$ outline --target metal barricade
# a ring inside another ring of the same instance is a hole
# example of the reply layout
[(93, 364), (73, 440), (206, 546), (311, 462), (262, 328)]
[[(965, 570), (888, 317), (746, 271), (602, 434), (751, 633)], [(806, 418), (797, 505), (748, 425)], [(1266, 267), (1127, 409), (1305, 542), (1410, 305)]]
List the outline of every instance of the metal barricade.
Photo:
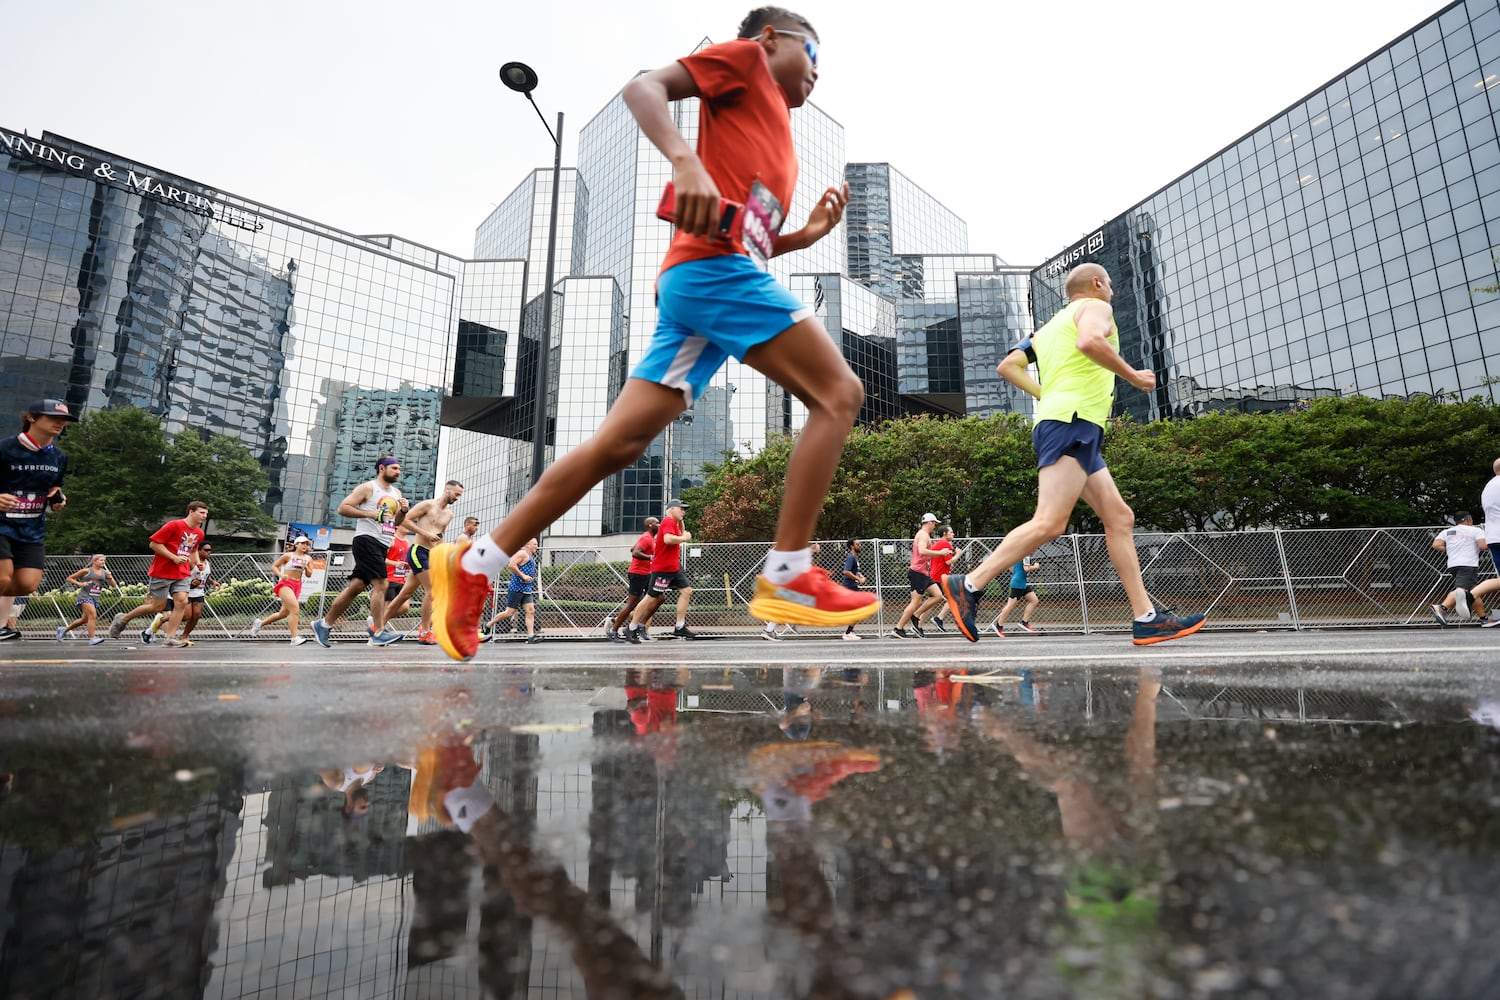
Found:
[[(1431, 548), (1437, 527), (1405, 527), (1134, 534), (1134, 544), (1148, 591), (1158, 604), (1209, 616), (1213, 629), (1309, 629), (1435, 624), (1428, 606), (1442, 599), (1447, 585), (1446, 557)], [(1039, 566), (1028, 579), (1040, 598), (1035, 620), (1045, 630), (1086, 633), (1127, 630), (1131, 611), (1102, 534), (1069, 534), (1049, 542), (1032, 555)], [(764, 627), (747, 612), (771, 543), (693, 543), (683, 545), (682, 565), (693, 586), (685, 621), (697, 632), (752, 635)], [(603, 561), (601, 550), (572, 550), (568, 562), (542, 566), (536, 606), (538, 626), (550, 636), (598, 636), (626, 599), (627, 561)], [(209, 593), (195, 636), (205, 638), (242, 637), (252, 621), (280, 607), (272, 594), (274, 553), (218, 554), (212, 562), (218, 586)], [(880, 595), (880, 611), (855, 629), (866, 637), (887, 634), (909, 599), (910, 539), (861, 539), (860, 568), (866, 580), (861, 589)], [(64, 579), (88, 564), (84, 556), (48, 556), (42, 584), (18, 622), (27, 638), (44, 638), (76, 617), (76, 589)], [(107, 628), (113, 615), (145, 602), (150, 555), (109, 556), (107, 566), (119, 585), (99, 596), (99, 628)], [(993, 551), (1001, 538), (956, 538), (954, 572), (969, 572)], [(813, 563), (840, 582), (847, 547), (843, 539), (821, 541)], [(981, 625), (988, 625), (1004, 606), (1010, 584), (1008, 567), (991, 583), (980, 607)], [(330, 567), (326, 593), (303, 592), (303, 628), (344, 584), (341, 567)], [(362, 594), (344, 614), (343, 629), (358, 629), (368, 613), (368, 597)], [(422, 593), (392, 627), (405, 631), (416, 629)], [(497, 579), (486, 618), (505, 607), (508, 578)], [(680, 615), (675, 594), (657, 611), (657, 621), (669, 625)], [(842, 628), (797, 628), (798, 635), (838, 635)], [(1480, 578), (1493, 578), (1489, 558)]]

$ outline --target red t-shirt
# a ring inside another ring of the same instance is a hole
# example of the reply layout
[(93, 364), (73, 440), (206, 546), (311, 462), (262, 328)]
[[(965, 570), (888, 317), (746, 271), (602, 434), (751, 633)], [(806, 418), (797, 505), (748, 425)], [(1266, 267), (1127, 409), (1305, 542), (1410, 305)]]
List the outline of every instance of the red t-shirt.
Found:
[[(753, 182), (758, 179), (780, 203), (784, 214), (789, 214), (799, 168), (792, 138), (790, 110), (785, 92), (771, 74), (765, 49), (754, 39), (737, 39), (711, 46), (679, 60), (693, 78), (701, 98), (696, 152), (723, 197), (744, 205)], [(687, 261), (747, 251), (738, 235), (731, 243), (709, 236), (695, 237), (676, 229), (661, 269)]]
[[(185, 519), (178, 519), (167, 523), (150, 536), (150, 541), (162, 544), (168, 550), (182, 556), (190, 556), (204, 536), (203, 529), (191, 527)], [(148, 570), (148, 575), (160, 579), (185, 579), (192, 573), (191, 561), (179, 565), (157, 553)]]
[(659, 732), (665, 727), (675, 726), (677, 721), (677, 691), (673, 689), (649, 689), (637, 687), (626, 687), (627, 705), (636, 732), (641, 735)]
[(406, 560), (409, 549), (409, 543), (403, 538), (395, 537), (388, 549), (385, 558), (389, 560), (395, 560), (397, 565), (387, 565), (387, 577), (389, 582), (404, 584), (409, 568)]
[[(949, 573), (953, 555), (931, 556), (931, 567), (929, 575), (932, 580), (939, 581), (942, 576)], [(935, 550), (942, 550), (949, 554), (955, 550), (951, 540), (941, 539), (928, 544), (928, 548)]]
[[(652, 559), (650, 555), (645, 559), (638, 559), (633, 556), (626, 571), (630, 574), (646, 574), (651, 572)], [(656, 540), (655, 536), (649, 531), (643, 533), (637, 540), (634, 547), (654, 555)]]
[(670, 516), (664, 516), (658, 528), (657, 543), (650, 566), (651, 573), (674, 573), (680, 570), (680, 544), (666, 544), (664, 540), (668, 534), (678, 536), (683, 534), (682, 524)]

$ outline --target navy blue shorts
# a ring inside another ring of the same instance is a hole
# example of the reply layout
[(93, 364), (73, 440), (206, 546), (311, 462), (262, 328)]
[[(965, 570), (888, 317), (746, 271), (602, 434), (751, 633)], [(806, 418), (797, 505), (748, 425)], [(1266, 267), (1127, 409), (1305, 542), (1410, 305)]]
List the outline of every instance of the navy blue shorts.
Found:
[(1088, 476), (1107, 467), (1102, 455), (1104, 430), (1102, 426), (1076, 416), (1069, 422), (1050, 420), (1039, 421), (1033, 431), (1033, 442), (1037, 455), (1037, 468), (1044, 468), (1053, 464), (1063, 457), (1071, 457), (1078, 461)]
[(430, 566), (429, 547), (414, 544), (409, 547), (407, 558), (407, 562), (410, 567), (418, 572), (427, 572)]

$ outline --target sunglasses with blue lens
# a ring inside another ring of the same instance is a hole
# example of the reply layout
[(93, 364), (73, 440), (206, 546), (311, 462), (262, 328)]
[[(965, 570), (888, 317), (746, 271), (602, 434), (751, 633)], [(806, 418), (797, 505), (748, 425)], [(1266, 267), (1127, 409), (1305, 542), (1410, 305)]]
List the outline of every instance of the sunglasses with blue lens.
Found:
[(813, 66), (817, 67), (818, 61), (819, 45), (813, 37), (803, 32), (784, 29), (773, 29), (774, 33), (799, 37), (803, 40), (804, 48), (810, 59)]

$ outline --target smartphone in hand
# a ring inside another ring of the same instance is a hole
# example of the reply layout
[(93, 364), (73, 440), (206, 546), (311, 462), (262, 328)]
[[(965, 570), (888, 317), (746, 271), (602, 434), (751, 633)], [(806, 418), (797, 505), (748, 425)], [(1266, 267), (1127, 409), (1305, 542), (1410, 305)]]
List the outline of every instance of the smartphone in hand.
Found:
[[(713, 234), (715, 238), (726, 240), (732, 239), (743, 210), (742, 204), (721, 197), (719, 222)], [(676, 224), (675, 201), (675, 189), (673, 183), (669, 181), (666, 185), (656, 213), (658, 218)]]

